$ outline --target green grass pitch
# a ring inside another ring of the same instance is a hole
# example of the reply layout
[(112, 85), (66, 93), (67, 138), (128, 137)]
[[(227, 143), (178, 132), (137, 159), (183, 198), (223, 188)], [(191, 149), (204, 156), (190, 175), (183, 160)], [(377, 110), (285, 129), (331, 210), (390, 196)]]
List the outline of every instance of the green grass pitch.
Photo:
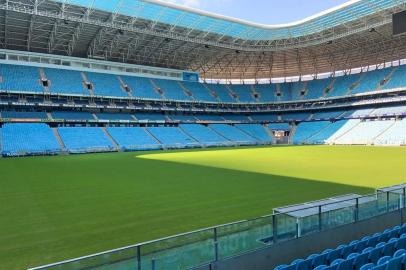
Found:
[(213, 225), (270, 214), (274, 207), (329, 197), (340, 194), (351, 193), (363, 194), (373, 192), (374, 188), (406, 182), (406, 148), (318, 146), (297, 147), (268, 147), (233, 149), (193, 150), (188, 151), (123, 153), (4, 159), (0, 159), (0, 269), (22, 269), (76, 257)]

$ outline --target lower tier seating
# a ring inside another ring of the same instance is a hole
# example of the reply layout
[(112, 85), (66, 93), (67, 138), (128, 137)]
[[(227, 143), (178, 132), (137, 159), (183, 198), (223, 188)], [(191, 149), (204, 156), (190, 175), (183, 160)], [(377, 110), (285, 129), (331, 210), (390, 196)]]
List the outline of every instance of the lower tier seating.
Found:
[(11, 124), (4, 124), (1, 130), (1, 137), (2, 152), (4, 156), (34, 155), (51, 154), (59, 153), (61, 149), (51, 128), (47, 125), (42, 123), (28, 124), (13, 123)]
[(177, 127), (149, 127), (147, 129), (150, 134), (160, 142), (166, 148), (176, 148), (191, 147), (195, 147), (199, 145), (196, 141), (181, 130)]
[(240, 144), (255, 144), (257, 143), (256, 139), (245, 133), (241, 130), (233, 126), (224, 124), (212, 124), (208, 126), (222, 136), (230, 140)]
[(231, 144), (233, 143), (229, 140), (218, 134), (211, 129), (205, 126), (197, 124), (181, 124), (180, 126), (187, 134), (196, 140), (204, 146), (222, 146)]
[(265, 127), (259, 124), (237, 124), (236, 127), (241, 130), (253, 138), (259, 143), (271, 143), (273, 139), (269, 132)]
[(361, 239), (350, 242), (351, 243), (341, 245), (333, 249), (328, 249), (319, 254), (312, 254), (304, 259), (296, 259), (289, 265), (280, 265), (273, 270), (363, 270), (398, 270), (405, 269), (406, 263), (406, 223), (402, 227), (398, 226), (388, 229), (381, 233), (377, 233), (371, 236), (366, 236)]
[(144, 128), (136, 127), (113, 127), (111, 128), (107, 128), (107, 131), (123, 151), (142, 150), (149, 150), (160, 149), (161, 145), (157, 141), (152, 138)]
[(110, 151), (116, 150), (113, 144), (106, 135), (101, 128), (95, 127), (62, 127), (57, 129), (63, 142), (67, 150), (71, 153), (101, 152)]

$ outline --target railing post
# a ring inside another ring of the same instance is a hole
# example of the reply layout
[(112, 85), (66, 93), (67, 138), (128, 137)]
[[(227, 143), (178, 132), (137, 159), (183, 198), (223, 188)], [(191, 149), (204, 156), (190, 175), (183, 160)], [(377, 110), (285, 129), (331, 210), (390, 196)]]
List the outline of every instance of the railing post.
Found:
[(356, 198), (356, 201), (354, 215), (354, 221), (357, 222), (358, 222), (359, 218), (359, 198)]
[(141, 270), (142, 266), (141, 265), (141, 246), (137, 246), (137, 258), (138, 270)]
[(215, 227), (214, 230), (214, 247), (215, 251), (214, 249), (215, 262), (219, 261), (218, 260), (218, 242), (217, 227)]
[(403, 190), (403, 203), (402, 208), (405, 208), (406, 206), (406, 187), (404, 187)]
[(387, 191), (386, 194), (386, 212), (389, 212), (389, 199), (390, 195), (389, 197), (389, 191)]
[(277, 238), (277, 224), (276, 215), (274, 214), (272, 215), (272, 219), (273, 235), (273, 243), (276, 243), (278, 239)]
[(319, 227), (319, 231), (323, 230), (322, 229), (322, 207), (320, 204), (318, 207), (318, 215)]

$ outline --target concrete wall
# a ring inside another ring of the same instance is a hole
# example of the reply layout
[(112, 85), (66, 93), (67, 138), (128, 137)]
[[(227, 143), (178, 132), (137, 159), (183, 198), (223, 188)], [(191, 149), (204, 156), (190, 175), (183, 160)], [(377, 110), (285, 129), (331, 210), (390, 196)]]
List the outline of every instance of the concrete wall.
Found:
[(305, 258), (311, 254), (315, 253), (319, 253), (328, 248), (334, 248), (338, 245), (348, 243), (353, 240), (359, 239), (365, 236), (384, 231), (384, 230), (404, 223), (404, 218), (406, 213), (406, 209), (402, 209), (366, 220), (355, 223), (345, 225), (318, 233), (309, 235), (296, 239), (275, 244), (267, 248), (232, 258), (223, 260), (206, 266), (193, 269), (196, 270), (249, 270), (253, 269), (258, 270), (271, 270), (275, 267), (281, 264), (288, 264), (298, 258)]

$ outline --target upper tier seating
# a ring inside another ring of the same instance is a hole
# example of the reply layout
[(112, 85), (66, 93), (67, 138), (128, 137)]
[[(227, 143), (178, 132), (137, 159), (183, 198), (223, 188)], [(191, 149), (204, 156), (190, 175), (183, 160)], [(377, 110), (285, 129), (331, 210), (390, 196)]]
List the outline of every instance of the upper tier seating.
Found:
[(258, 84), (254, 86), (254, 87), (256, 91), (259, 95), (259, 101), (262, 102), (275, 102), (277, 101), (276, 90), (276, 84)]
[(48, 116), (46, 112), (30, 112), (12, 111), (2, 111), (0, 114), (1, 114), (1, 118), (8, 118), (27, 119), (48, 119)]
[(45, 90), (41, 83), (41, 79), (39, 71), (39, 68), (35, 67), (27, 66), (12, 65), (0, 64), (0, 74), (1, 78), (0, 85), (1, 89), (6, 90), (12, 91), (33, 92), (38, 92), (42, 93)]
[(217, 102), (219, 102), (218, 101), (203, 84), (195, 82), (182, 82), (182, 83), (185, 87), (187, 89), (191, 92), (194, 100), (198, 101)]
[(373, 91), (377, 90), (381, 88), (380, 83), (383, 80), (388, 76), (392, 69), (387, 68), (385, 69), (375, 70), (361, 74), (361, 82), (354, 87), (351, 91), (352, 94), (356, 94), (361, 93)]
[(233, 126), (225, 124), (212, 124), (208, 126), (222, 136), (230, 140), (240, 144), (253, 144), (257, 143), (257, 140), (245, 133), (239, 129)]
[(303, 259), (296, 259), (289, 265), (281, 265), (275, 268), (274, 270), (352, 270), (402, 270), (406, 265), (406, 225), (401, 226), (403, 227), (398, 226), (370, 236), (366, 236), (361, 239), (353, 241), (349, 243), (341, 245), (334, 249), (328, 249), (319, 254), (313, 254)]
[(317, 99), (322, 97), (325, 96), (326, 92), (326, 90), (330, 85), (332, 80), (330, 79), (324, 79), (320, 80), (317, 80), (307, 81), (307, 87), (306, 85), (307, 91), (305, 98), (308, 99)]
[(81, 73), (78, 71), (60, 69), (48, 68), (44, 68), (44, 72), (46, 77), (49, 81), (49, 89), (51, 93), (72, 94), (89, 95), (90, 93), (85, 87)]
[(271, 143), (273, 139), (264, 126), (263, 126), (259, 124), (237, 124), (236, 127), (243, 131), (253, 138), (259, 143)]
[(350, 93), (350, 89), (352, 85), (353, 85), (360, 79), (360, 75), (358, 74), (353, 74), (355, 75), (341, 76), (337, 77), (333, 79), (334, 81), (332, 87), (332, 89), (327, 93), (326, 97), (336, 97), (348, 95)]
[(169, 80), (157, 79), (153, 79), (153, 80), (158, 88), (160, 88), (164, 95), (166, 99), (174, 100), (189, 101), (193, 100), (191, 96), (186, 95), (186, 94), (182, 88), (179, 83), (179, 81)]
[(391, 77), (387, 83), (383, 85), (382, 89), (391, 89), (400, 87), (405, 86), (406, 70), (406, 66), (404, 65), (405, 66), (400, 66), (396, 68), (395, 72), (393, 73)]
[(149, 150), (160, 149), (160, 144), (152, 138), (144, 128), (138, 127), (129, 128), (129, 127), (114, 127), (110, 128), (107, 128), (107, 130), (111, 136), (123, 151), (140, 150)]
[[(350, 75), (304, 81), (281, 83), (246, 85), (204, 84), (165, 79), (148, 78), (86, 71), (87, 72), (56, 68), (42, 68), (18, 65), (12, 65), (0, 64), (1, 79), (0, 84), (3, 90), (43, 92), (47, 89), (52, 93), (111, 96), (126, 98), (130, 96), (147, 99), (165, 99), (187, 101), (223, 102), (227, 103), (235, 102), (282, 102), (296, 100), (316, 99), (356, 94), (379, 90), (385, 90), (406, 86), (405, 76), (406, 72), (406, 66), (387, 68)], [(49, 80), (47, 88), (42, 85), (41, 78)], [(85, 81), (91, 84), (86, 86)], [(42, 71), (44, 78), (40, 75)]]
[(3, 148), (1, 153), (6, 156), (47, 154), (57, 153), (62, 151), (52, 130), (48, 125), (41, 123), (36, 124), (20, 123), (14, 123), (12, 124), (5, 124), (1, 130), (2, 133), (0, 137), (2, 140), (1, 144)]
[(230, 89), (238, 96), (238, 99), (240, 102), (247, 103), (257, 102), (258, 101), (254, 98), (252, 90), (252, 85), (229, 85)]
[(63, 142), (67, 150), (71, 153), (101, 152), (107, 151), (111, 151), (115, 150), (113, 143), (108, 139), (102, 129), (97, 127), (59, 127), (58, 131)]
[(182, 131), (180, 128), (176, 127), (148, 127), (147, 130), (166, 148), (173, 148), (190, 147), (194, 147), (198, 146), (198, 143), (192, 138)]
[(148, 78), (141, 77), (127, 76), (120, 76), (122, 80), (129, 88), (131, 92), (132, 96), (139, 98), (150, 99), (162, 99), (162, 96), (160, 95), (152, 84), (150, 79)]
[(235, 103), (238, 102), (231, 94), (227, 87), (227, 86), (220, 84), (206, 84), (206, 86), (210, 89), (215, 92), (220, 102), (225, 102), (229, 103), (231, 102)]
[(279, 92), (276, 92), (280, 94), (281, 95), (277, 98), (278, 100), (279, 101), (291, 101), (293, 98), (292, 92), (291, 87), (292, 89), (292, 83), (278, 83), (280, 84), (276, 84), (276, 88), (279, 89)]
[(104, 96), (128, 97), (128, 94), (121, 88), (119, 79), (116, 75), (106, 74), (100, 73), (86, 72), (86, 76), (88, 80), (93, 86), (93, 90), (95, 95)]
[(205, 126), (197, 124), (182, 124), (181, 123), (180, 128), (184, 131), (191, 137), (205, 146), (218, 146), (232, 144), (230, 141), (222, 136), (215, 132), (211, 129)]

